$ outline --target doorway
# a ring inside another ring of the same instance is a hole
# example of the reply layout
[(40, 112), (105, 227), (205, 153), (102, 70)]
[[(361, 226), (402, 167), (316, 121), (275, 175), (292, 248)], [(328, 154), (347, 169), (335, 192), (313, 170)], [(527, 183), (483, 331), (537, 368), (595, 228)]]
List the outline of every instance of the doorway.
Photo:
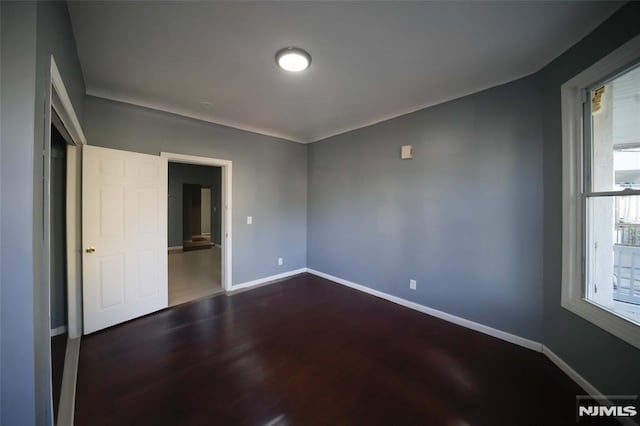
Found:
[(75, 219), (80, 214), (78, 201), (80, 197), (79, 177), (81, 166), (78, 160), (82, 147), (86, 145), (86, 139), (79, 123), (56, 63), (52, 55), (50, 66), (50, 90), (47, 98), (42, 149), (42, 232), (40, 265), (42, 285), (35, 287), (34, 298), (38, 307), (34, 313), (37, 339), (36, 364), (36, 383), (44, 418), (51, 424), (72, 424), (75, 385), (76, 363), (82, 324), (78, 321), (80, 284), (78, 279), (80, 242), (80, 226)]
[(49, 218), (50, 222), (50, 301), (52, 388), (53, 410), (54, 418), (57, 418), (61, 391), (65, 355), (68, 337), (67, 304), (67, 243), (66, 214), (67, 184), (66, 180), (67, 172), (67, 145), (71, 144), (70, 138), (62, 125), (60, 119), (52, 109), (51, 114), (52, 118), (50, 144), (50, 178), (49, 182), (50, 196)]
[[(182, 216), (183, 220), (182, 247), (183, 251), (190, 251), (202, 249), (207, 249), (220, 244), (219, 208), (220, 202), (220, 168), (205, 166), (183, 165), (176, 163), (172, 163), (176, 167), (169, 167), (169, 174), (170, 188), (172, 179), (179, 179), (184, 176), (178, 176), (175, 169), (179, 168), (197, 179), (200, 174), (203, 184), (184, 183), (182, 190)], [(177, 214), (177, 209), (172, 212)]]
[(222, 276), (222, 168), (210, 165), (188, 164), (170, 161), (168, 171), (169, 200), (168, 205), (168, 229), (169, 307), (214, 295), (224, 291)]
[(220, 269), (222, 288), (226, 291), (230, 291), (232, 287), (232, 189), (233, 162), (229, 160), (165, 152), (161, 152), (160, 156), (167, 159), (169, 163), (176, 163), (219, 167), (221, 171), (220, 238), (220, 244), (221, 260)]

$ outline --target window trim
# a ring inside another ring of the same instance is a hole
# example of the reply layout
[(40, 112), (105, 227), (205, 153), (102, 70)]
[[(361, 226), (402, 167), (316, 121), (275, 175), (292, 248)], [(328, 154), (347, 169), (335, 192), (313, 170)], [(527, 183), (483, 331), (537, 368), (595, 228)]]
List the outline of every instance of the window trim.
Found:
[(586, 97), (587, 89), (625, 67), (640, 59), (640, 35), (638, 35), (568, 81), (561, 86), (562, 118), (562, 187), (563, 191), (562, 210), (562, 283), (561, 306), (632, 345), (640, 349), (640, 326), (608, 311), (584, 299), (584, 263), (583, 252), (585, 219), (582, 193), (584, 174), (583, 163), (584, 159), (583, 134), (583, 104), (589, 101)]

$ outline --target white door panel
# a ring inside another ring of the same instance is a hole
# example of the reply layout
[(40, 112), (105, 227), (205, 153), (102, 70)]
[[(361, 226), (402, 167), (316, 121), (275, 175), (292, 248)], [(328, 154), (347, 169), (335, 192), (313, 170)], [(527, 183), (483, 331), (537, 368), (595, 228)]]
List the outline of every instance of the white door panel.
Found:
[[(162, 157), (90, 146), (86, 146), (83, 152), (83, 267), (84, 334), (89, 333), (168, 307), (167, 250), (167, 159)], [(93, 253), (86, 251), (94, 247)]]

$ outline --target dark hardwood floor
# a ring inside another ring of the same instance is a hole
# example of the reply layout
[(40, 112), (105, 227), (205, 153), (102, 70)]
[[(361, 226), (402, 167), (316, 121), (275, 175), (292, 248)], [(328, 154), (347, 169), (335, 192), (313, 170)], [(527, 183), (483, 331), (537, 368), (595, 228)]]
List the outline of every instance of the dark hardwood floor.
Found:
[(82, 338), (76, 400), (76, 425), (418, 425), (458, 425), (575, 424), (575, 396), (584, 392), (543, 355), (307, 274), (274, 284), (232, 296), (223, 295), (170, 309)]

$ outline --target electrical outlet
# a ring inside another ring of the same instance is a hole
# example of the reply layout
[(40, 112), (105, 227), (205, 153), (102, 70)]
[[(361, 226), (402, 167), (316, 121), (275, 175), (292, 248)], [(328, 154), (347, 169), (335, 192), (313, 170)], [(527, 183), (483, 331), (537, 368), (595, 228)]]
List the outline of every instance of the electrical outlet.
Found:
[(252, 224), (252, 216), (247, 216), (247, 224), (250, 224), (248, 225)]
[(410, 279), (409, 284), (410, 289), (415, 290), (416, 290), (416, 280)]
[(278, 259), (278, 265), (283, 265), (283, 258), (281, 257), (279, 258)]

